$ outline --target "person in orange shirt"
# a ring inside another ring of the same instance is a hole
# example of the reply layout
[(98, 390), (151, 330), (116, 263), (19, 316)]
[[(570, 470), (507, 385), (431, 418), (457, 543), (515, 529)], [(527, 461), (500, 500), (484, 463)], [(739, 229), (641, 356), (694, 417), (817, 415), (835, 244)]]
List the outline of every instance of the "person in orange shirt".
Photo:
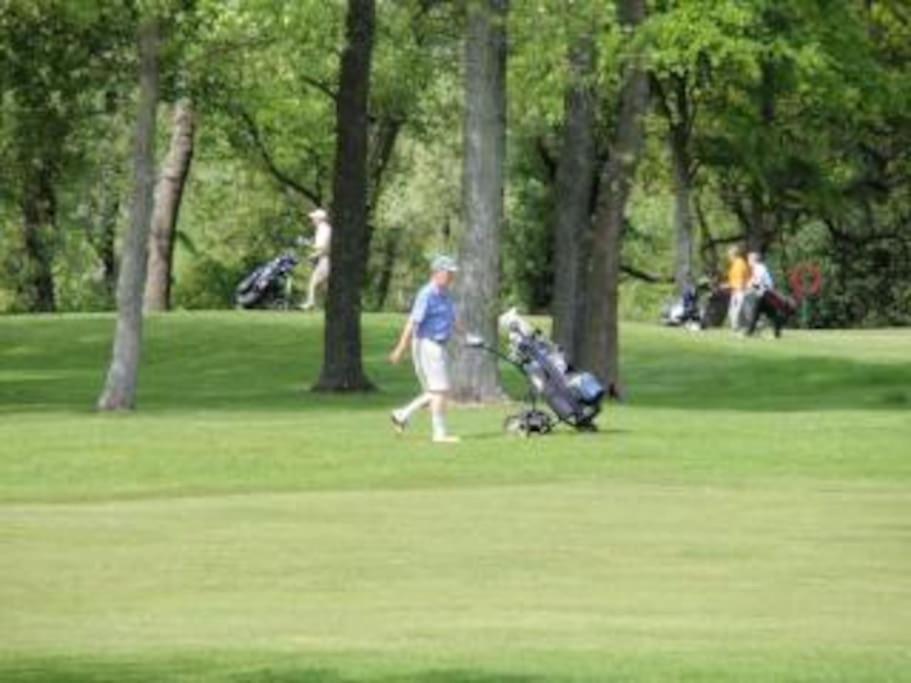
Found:
[(731, 329), (736, 332), (742, 328), (741, 313), (746, 293), (751, 277), (751, 269), (745, 257), (743, 248), (738, 245), (729, 247), (728, 256), (730, 264), (728, 272), (728, 287), (730, 291), (729, 318)]

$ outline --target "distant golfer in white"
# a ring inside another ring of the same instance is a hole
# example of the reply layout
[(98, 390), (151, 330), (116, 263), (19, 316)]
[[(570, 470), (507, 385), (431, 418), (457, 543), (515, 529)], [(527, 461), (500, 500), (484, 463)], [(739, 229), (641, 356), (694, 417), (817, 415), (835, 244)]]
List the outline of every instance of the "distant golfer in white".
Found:
[(395, 364), (400, 362), (410, 344), (412, 352), (414, 367), (423, 392), (405, 407), (392, 411), (391, 418), (394, 426), (399, 432), (404, 431), (414, 413), (429, 405), (432, 419), (432, 438), (434, 443), (452, 443), (460, 441), (457, 437), (448, 434), (446, 423), (447, 398), (451, 388), (448, 368), (449, 358), (446, 346), (456, 330), (456, 307), (449, 291), (458, 269), (454, 260), (447, 256), (439, 256), (433, 261), (431, 281), (419, 291), (398, 343), (388, 359)]
[(314, 267), (309, 281), (307, 301), (300, 307), (305, 310), (310, 310), (315, 307), (317, 290), (325, 285), (328, 279), (330, 271), (330, 252), (332, 228), (328, 220), (328, 216), (325, 210), (318, 208), (308, 214), (315, 228), (315, 234), (311, 256)]

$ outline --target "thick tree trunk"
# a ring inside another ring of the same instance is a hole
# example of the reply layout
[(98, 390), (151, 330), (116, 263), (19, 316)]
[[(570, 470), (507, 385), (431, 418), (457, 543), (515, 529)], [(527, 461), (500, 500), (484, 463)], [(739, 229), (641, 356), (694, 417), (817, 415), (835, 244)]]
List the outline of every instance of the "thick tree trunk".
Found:
[[(646, 72), (635, 56), (634, 62), (627, 65), (620, 98), (616, 132), (609, 159), (602, 170), (595, 221), (591, 259), (588, 275), (591, 303), (588, 313), (584, 346), (584, 366), (597, 374), (602, 381), (609, 385), (617, 382), (619, 374), (618, 296), (621, 240), (626, 207), (640, 155), (644, 136), (643, 119), (648, 104), (649, 88)], [(641, 23), (645, 15), (645, 0), (620, 0), (619, 17), (622, 24), (633, 27)]]
[[(497, 320), (499, 312), (500, 244), (503, 216), (504, 169), (506, 128), (506, 23), (509, 0), (478, 0), (470, 3), (465, 54), (466, 77), (464, 139), (463, 206), (465, 228), (460, 251), (460, 273), (456, 288), (460, 317), (466, 329), (490, 340), (497, 339)], [(503, 397), (497, 361), (494, 356), (471, 349), (457, 349), (454, 362), (454, 396), (456, 400), (473, 402), (499, 400)]]
[(98, 410), (126, 410), (134, 408), (142, 341), (142, 304), (147, 262), (148, 237), (154, 200), (156, 111), (158, 98), (158, 74), (159, 32), (157, 19), (144, 19), (138, 29), (138, 46), (140, 61), (140, 86), (134, 144), (133, 181), (129, 231), (124, 242), (117, 288), (118, 317), (111, 359), (104, 388), (98, 402)]
[(337, 101), (337, 135), (332, 204), (333, 236), (330, 255), (331, 267), (328, 289), (323, 367), (315, 391), (365, 391), (373, 388), (363, 369), (360, 320), (362, 305), (362, 293), (367, 266), (368, 208), (368, 101), (375, 22), (375, 0), (349, 0), (346, 23), (346, 45), (342, 58), (339, 91)]
[(593, 85), (595, 56), (592, 36), (584, 36), (570, 54), (571, 84), (566, 96), (566, 109), (562, 145), (555, 177), (554, 276), (554, 290), (552, 308), (555, 341), (564, 349), (570, 361), (575, 364), (581, 357), (587, 296), (584, 282), (592, 220), (591, 216), (592, 198), (597, 160), (595, 134), (596, 99)]
[(45, 164), (40, 164), (36, 170), (30, 174), (31, 179), (25, 189), (22, 203), (24, 239), (27, 267), (25, 278), (21, 286), (23, 298), (27, 309), (32, 312), (53, 312), (56, 306), (53, 272), (53, 243), (56, 220), (56, 200), (50, 168)]
[(164, 311), (170, 308), (174, 246), (180, 206), (194, 151), (195, 116), (190, 102), (184, 99), (177, 102), (174, 111), (172, 136), (168, 153), (161, 171), (155, 193), (155, 205), (152, 217), (144, 304), (146, 311)]

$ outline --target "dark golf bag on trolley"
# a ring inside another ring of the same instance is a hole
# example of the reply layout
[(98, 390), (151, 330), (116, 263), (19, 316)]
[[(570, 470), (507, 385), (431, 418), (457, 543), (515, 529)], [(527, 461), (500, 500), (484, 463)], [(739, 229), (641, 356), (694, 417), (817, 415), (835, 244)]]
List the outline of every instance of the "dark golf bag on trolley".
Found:
[(298, 256), (290, 252), (286, 252), (266, 263), (259, 266), (241, 281), (235, 290), (235, 303), (237, 307), (249, 309), (273, 307), (286, 308), (290, 307), (290, 296), (289, 289), (291, 273), (299, 262)]
[[(471, 345), (487, 350), (505, 359), (521, 371), (529, 383), (526, 408), (519, 413), (508, 417), (504, 425), (507, 431), (524, 435), (549, 433), (560, 421), (582, 431), (597, 431), (594, 420), (600, 412), (605, 392), (604, 387), (591, 373), (574, 371), (570, 368), (562, 351), (541, 333), (518, 315), (514, 309), (500, 317), (500, 326), (508, 334), (509, 348), (507, 355), (476, 338), (470, 341)], [(538, 408), (539, 399), (554, 413), (552, 415)]]

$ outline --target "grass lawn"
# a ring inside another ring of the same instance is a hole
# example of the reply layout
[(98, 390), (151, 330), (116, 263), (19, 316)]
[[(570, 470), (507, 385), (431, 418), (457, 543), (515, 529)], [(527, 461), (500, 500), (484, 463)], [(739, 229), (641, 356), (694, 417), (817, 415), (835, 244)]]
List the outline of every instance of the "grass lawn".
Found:
[[(402, 319), (381, 315), (366, 319), (366, 363), (381, 392), (342, 398), (309, 393), (321, 356), (320, 316), (235, 312), (160, 316), (149, 319), (138, 413), (110, 416), (91, 411), (102, 382), (113, 326), (111, 316), (0, 317), (0, 681), (125, 681), (523, 683), (550, 681), (911, 681), (911, 331), (789, 332), (782, 341), (734, 339), (722, 331), (703, 334), (625, 324), (622, 349), (628, 403), (606, 409), (598, 435), (561, 434), (526, 441), (501, 434), (508, 406), (456, 410), (450, 423), (465, 440), (456, 446), (432, 446), (426, 416), (402, 439), (392, 435), (387, 412), (415, 392), (411, 369), (384, 363)], [(503, 369), (517, 394), (522, 379)]]

